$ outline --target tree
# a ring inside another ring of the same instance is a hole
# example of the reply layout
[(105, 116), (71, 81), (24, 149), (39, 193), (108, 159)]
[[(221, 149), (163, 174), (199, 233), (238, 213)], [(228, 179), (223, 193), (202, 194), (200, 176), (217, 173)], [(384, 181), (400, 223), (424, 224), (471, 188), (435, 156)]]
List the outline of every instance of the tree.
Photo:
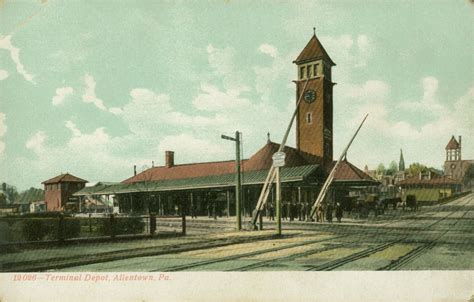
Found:
[(44, 200), (44, 190), (37, 188), (31, 187), (30, 189), (23, 191), (17, 195), (16, 200), (15, 198), (14, 202), (20, 202), (27, 203)]
[(468, 187), (472, 187), (474, 184), (474, 164), (470, 164), (467, 169), (464, 175), (463, 180), (464, 185)]
[(381, 163), (377, 166), (376, 173), (377, 171), (377, 175), (383, 175), (385, 174), (385, 170), (386, 170), (384, 165), (385, 164)]
[(386, 173), (390, 175), (394, 175), (398, 170), (398, 166), (396, 162), (394, 161), (392, 161), (389, 165), (389, 167), (386, 172)]
[(408, 169), (410, 175), (413, 176), (417, 176), (420, 172), (424, 172), (428, 170), (428, 169), (425, 165), (418, 163), (411, 163)]
[(6, 199), (6, 203), (9, 204), (13, 203), (18, 197), (18, 192), (15, 186), (9, 185), (5, 183), (2, 183), (2, 191), (4, 192)]

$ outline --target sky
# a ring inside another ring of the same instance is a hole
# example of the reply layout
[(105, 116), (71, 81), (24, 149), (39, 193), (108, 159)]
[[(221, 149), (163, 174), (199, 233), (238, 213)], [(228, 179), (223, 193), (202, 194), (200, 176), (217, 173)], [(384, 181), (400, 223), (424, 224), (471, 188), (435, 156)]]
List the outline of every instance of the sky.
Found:
[[(348, 153), (347, 158), (362, 169), (367, 163), (369, 169), (398, 159), (402, 147), (406, 164), (418, 162), (440, 169), (445, 159), (445, 147), (452, 135), (462, 135), (463, 159), (474, 159), (474, 7), (471, 1), (249, 1), (237, 0), (215, 1), (6, 1), (0, 1), (0, 180), (24, 189), (41, 186), (41, 182), (62, 173), (69, 172), (90, 182), (123, 180), (131, 176), (135, 164), (139, 172), (154, 165), (164, 165), (164, 150), (175, 150), (175, 164), (234, 159), (233, 142), (220, 139), (221, 134), (232, 135), (237, 130), (242, 131), (244, 155), (247, 159), (266, 143), (268, 131), (273, 141), (280, 142), (294, 109), (296, 68), (292, 62), (313, 35), (313, 29), (336, 65), (333, 69), (334, 93), (334, 150), (336, 158), (342, 151), (365, 114), (369, 113), (368, 119)], [(295, 146), (294, 128), (289, 137), (289, 146)]]

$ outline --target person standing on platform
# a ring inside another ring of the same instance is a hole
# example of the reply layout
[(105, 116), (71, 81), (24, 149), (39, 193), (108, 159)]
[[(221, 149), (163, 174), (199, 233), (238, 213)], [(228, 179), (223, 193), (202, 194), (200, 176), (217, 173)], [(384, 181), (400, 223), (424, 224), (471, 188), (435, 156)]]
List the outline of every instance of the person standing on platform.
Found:
[(193, 202), (191, 208), (191, 212), (192, 218), (197, 218), (197, 203), (195, 202)]
[(274, 206), (272, 202), (270, 202), (269, 207), (269, 220), (270, 220), (274, 221), (275, 211), (275, 210)]
[(323, 222), (324, 220), (324, 205), (320, 203), (320, 204), (317, 205), (316, 212), (316, 216), (317, 214), (316, 218), (317, 222)]
[(343, 215), (343, 211), (342, 207), (339, 202), (338, 202), (336, 206), (336, 212), (335, 210), (336, 217), (338, 222), (341, 223), (341, 220)]
[(332, 223), (333, 208), (332, 204), (329, 203), (326, 208), (326, 220), (331, 223)]

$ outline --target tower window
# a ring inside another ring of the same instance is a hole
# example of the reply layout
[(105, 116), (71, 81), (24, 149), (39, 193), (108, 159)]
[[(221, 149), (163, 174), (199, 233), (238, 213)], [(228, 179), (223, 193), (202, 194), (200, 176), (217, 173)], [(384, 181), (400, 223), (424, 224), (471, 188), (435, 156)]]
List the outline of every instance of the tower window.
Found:
[(303, 67), (300, 67), (300, 79), (303, 79), (305, 75), (305, 66), (301, 66)]
[(306, 122), (309, 124), (313, 123), (312, 122), (312, 113), (308, 112), (306, 115)]
[(311, 70), (312, 72), (311, 66), (308, 65), (307, 68), (307, 78), (311, 78)]
[(316, 76), (318, 75), (318, 70), (317, 72), (318, 66), (318, 64), (314, 64), (313, 67), (313, 75)]

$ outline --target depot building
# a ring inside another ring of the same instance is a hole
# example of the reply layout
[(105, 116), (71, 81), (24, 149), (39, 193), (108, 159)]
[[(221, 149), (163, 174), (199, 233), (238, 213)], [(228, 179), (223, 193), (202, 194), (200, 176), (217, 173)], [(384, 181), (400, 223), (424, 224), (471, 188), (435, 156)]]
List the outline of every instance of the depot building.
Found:
[[(199, 215), (235, 215), (236, 160), (183, 164), (175, 162), (179, 155), (170, 150), (165, 152), (165, 165), (150, 168), (119, 183), (100, 183), (92, 187), (86, 187), (74, 194), (81, 200), (89, 198), (100, 198), (114, 201), (121, 213), (146, 213), (153, 212), (162, 215), (173, 215), (182, 210), (190, 214), (190, 210)], [(333, 86), (331, 70), (335, 65), (320, 42), (314, 34), (300, 54), (293, 62), (297, 66), (298, 77), (295, 81), (297, 111), (296, 122), (296, 148), (285, 146), (285, 165), (280, 171), (283, 203), (313, 204), (328, 174), (335, 163), (333, 159)], [(249, 216), (255, 207), (272, 162), (272, 156), (281, 146), (268, 138), (261, 148), (249, 158), (241, 161), (242, 181), (242, 210), (244, 216)], [(379, 186), (378, 182), (345, 159), (338, 167), (328, 197), (329, 203), (345, 196), (353, 188)], [(274, 202), (275, 193), (272, 189), (268, 202)], [(300, 94), (303, 99), (297, 103)]]

